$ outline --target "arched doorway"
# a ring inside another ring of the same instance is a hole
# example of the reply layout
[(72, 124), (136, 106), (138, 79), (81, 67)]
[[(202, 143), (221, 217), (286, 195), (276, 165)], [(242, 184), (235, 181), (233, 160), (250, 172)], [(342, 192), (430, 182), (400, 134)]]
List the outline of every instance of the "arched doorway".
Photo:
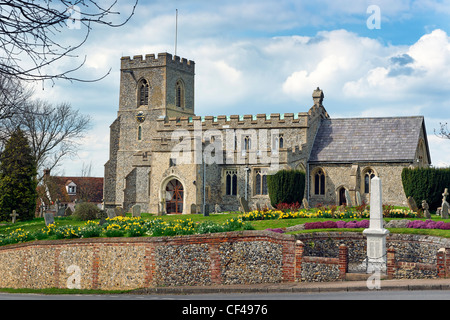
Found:
[(345, 192), (346, 189), (343, 187), (342, 186), (339, 190), (339, 205), (346, 205), (346, 201)]
[(166, 188), (166, 214), (183, 214), (183, 199), (184, 193), (183, 186), (180, 181), (176, 179), (172, 179), (167, 183)]

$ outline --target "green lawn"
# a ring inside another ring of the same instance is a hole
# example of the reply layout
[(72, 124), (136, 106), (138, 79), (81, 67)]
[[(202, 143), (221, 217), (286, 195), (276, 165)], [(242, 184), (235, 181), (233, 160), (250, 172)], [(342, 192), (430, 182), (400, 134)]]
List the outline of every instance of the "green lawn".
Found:
[[(211, 214), (206, 217), (200, 214), (178, 215), (169, 215), (157, 217), (155, 215), (143, 213), (141, 219), (150, 220), (157, 218), (167, 221), (175, 222), (181, 220), (191, 219), (194, 223), (199, 222), (211, 221), (220, 224), (226, 223), (226, 221), (232, 218), (238, 218), (241, 214), (237, 213), (219, 214)], [(300, 218), (278, 219), (249, 221), (255, 230), (262, 230), (270, 228), (285, 228), (308, 222), (334, 220), (330, 218)], [(34, 232), (45, 228), (45, 223), (43, 218), (37, 218), (30, 221), (19, 221), (14, 224), (7, 222), (0, 223), (0, 235), (7, 235), (19, 228), (26, 232)], [(450, 237), (450, 230), (426, 229), (394, 228), (396, 229), (390, 229), (391, 233), (401, 233), (420, 234), (444, 237)], [(67, 217), (61, 218), (56, 217), (55, 221), (58, 227), (63, 226), (70, 226), (75, 227), (84, 226), (86, 222)], [(344, 229), (322, 229), (298, 231), (290, 233), (309, 232), (347, 231), (360, 232), (363, 229)], [(426, 220), (422, 218), (407, 218), (410, 220)], [(433, 215), (432, 219), (438, 221), (442, 219)], [(307, 212), (317, 212), (315, 208)], [(348, 218), (343, 220), (348, 221), (356, 219)], [(385, 218), (387, 223), (392, 218)], [(450, 218), (442, 221), (450, 222)], [(127, 216), (131, 216), (128, 212)]]

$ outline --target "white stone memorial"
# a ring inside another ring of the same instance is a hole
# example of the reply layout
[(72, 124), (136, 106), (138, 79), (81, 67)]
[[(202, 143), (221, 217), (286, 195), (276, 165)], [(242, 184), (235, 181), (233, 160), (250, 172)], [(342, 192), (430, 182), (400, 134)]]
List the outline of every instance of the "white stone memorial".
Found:
[(386, 253), (386, 238), (390, 231), (383, 227), (382, 191), (381, 184), (381, 180), (377, 177), (371, 178), (370, 213), (370, 219), (369, 228), (364, 230), (363, 233), (367, 238), (367, 273), (381, 272), (385, 273), (386, 271), (387, 260)]

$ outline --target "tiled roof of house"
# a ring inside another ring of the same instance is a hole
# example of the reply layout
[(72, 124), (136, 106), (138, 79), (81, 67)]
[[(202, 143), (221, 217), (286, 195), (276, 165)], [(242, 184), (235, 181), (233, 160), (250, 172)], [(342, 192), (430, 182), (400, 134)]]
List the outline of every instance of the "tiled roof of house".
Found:
[[(55, 201), (58, 199), (64, 203), (74, 202), (76, 199), (88, 202), (101, 203), (103, 198), (103, 178), (99, 177), (71, 177), (49, 176), (46, 181), (51, 197), (51, 201)], [(76, 186), (76, 192), (73, 194), (67, 192), (67, 187), (72, 181)]]
[[(309, 162), (382, 162), (413, 161), (419, 140), (420, 132), (423, 126), (424, 134), (426, 135), (424, 119), (421, 115), (416, 117), (360, 118), (324, 119), (321, 123), (314, 142), (311, 152)], [(428, 145), (426, 145), (429, 160), (430, 156)]]

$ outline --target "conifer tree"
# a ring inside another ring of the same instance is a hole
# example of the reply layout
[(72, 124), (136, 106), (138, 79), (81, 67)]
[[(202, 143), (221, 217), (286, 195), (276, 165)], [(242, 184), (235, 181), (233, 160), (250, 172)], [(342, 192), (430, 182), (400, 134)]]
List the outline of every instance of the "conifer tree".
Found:
[(36, 174), (36, 162), (34, 158), (30, 147), (23, 131), (18, 128), (11, 136), (7, 142), (0, 158), (0, 220), (9, 220), (13, 209), (17, 212), (20, 220), (29, 220), (33, 218), (35, 214), (37, 193), (36, 189), (37, 185)]

